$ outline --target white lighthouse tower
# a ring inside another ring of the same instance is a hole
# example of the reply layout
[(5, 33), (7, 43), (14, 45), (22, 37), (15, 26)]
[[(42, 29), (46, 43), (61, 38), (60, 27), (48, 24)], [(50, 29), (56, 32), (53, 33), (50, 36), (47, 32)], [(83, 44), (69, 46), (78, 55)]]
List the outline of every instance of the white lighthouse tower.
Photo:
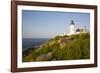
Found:
[(72, 20), (70, 24), (70, 35), (75, 34), (76, 31), (74, 30), (76, 30), (75, 27), (74, 21)]

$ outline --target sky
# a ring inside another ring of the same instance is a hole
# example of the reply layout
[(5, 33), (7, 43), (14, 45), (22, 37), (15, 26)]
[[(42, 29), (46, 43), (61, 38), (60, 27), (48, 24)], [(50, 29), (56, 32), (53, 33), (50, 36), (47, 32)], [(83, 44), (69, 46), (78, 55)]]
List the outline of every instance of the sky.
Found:
[(65, 32), (66, 34), (69, 33), (69, 29), (71, 21), (72, 20), (73, 20), (76, 26), (76, 28), (84, 28), (86, 26), (89, 31), (90, 29), (90, 14), (88, 13), (84, 13), (68, 12), (64, 12), (48, 11), (43, 11), (27, 10), (23, 10), (22, 13), (22, 32), (23, 38), (52, 38), (59, 35), (63, 35)]

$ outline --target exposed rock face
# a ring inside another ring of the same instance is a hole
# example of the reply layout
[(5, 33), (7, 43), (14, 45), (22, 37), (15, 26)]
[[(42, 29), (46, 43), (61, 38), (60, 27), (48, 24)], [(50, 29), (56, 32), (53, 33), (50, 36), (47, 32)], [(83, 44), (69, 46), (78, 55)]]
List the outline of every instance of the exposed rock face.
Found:
[(60, 47), (63, 47), (65, 45), (67, 45), (65, 44), (71, 40), (71, 38), (69, 37), (65, 37), (67, 38), (63, 38), (59, 40), (58, 41), (60, 45)]
[(53, 57), (52, 52), (47, 53), (49, 54), (44, 54), (37, 57), (36, 60), (37, 61), (45, 61), (49, 60)]
[(44, 54), (39, 56), (36, 58), (36, 61), (42, 61), (45, 60), (43, 61), (47, 60), (47, 56), (48, 55)]
[(63, 38), (58, 41), (60, 43), (65, 43), (70, 41), (72, 39), (70, 38), (66, 37), (68, 38)]

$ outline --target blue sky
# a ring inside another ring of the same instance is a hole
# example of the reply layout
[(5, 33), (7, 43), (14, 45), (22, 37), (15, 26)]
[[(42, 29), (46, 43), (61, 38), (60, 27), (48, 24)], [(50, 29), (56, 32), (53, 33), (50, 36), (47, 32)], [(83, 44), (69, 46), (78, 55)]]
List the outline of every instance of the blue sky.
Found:
[(41, 11), (27, 10), (23, 10), (22, 13), (22, 24), (23, 28), (22, 26), (23, 33), (22, 31), (23, 38), (50, 38), (58, 35), (62, 35), (64, 33), (68, 33), (69, 31), (69, 27), (71, 20), (74, 20), (75, 25), (76, 23), (76, 28), (83, 28), (85, 25), (88, 29), (89, 31), (90, 29), (90, 14), (88, 13), (84, 13), (68, 12), (60, 12), (48, 11), (50, 12), (46, 11)]

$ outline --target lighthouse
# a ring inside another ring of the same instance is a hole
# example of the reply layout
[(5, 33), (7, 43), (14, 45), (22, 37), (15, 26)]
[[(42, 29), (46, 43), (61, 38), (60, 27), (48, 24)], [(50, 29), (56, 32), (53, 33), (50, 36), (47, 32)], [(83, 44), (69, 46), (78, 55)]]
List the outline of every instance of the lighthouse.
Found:
[(70, 32), (69, 30), (70, 34), (70, 35), (75, 34), (75, 29), (76, 31), (75, 26), (73, 19), (72, 21), (71, 19), (70, 28)]

